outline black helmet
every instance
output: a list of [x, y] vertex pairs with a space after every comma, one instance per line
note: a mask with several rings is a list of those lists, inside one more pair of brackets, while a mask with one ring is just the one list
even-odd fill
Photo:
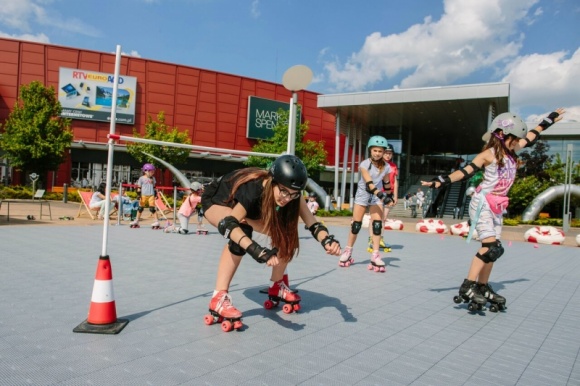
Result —
[[316, 193], [314, 192], [310, 192], [309, 195], [309, 197], [316, 197]]
[[305, 165], [303, 163], [299, 158], [293, 155], [283, 155], [275, 160], [270, 169], [270, 173], [273, 177], [273, 182], [277, 183], [284, 186], [292, 189], [301, 190], [305, 188], [308, 176]]
[[385, 152], [389, 152], [389, 151], [393, 153], [394, 155], [395, 153], [394, 148], [392, 144], [387, 144], [385, 148]]

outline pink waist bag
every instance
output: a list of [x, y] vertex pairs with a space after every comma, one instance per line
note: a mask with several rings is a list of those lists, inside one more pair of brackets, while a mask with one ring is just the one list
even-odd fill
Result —
[[485, 197], [493, 213], [498, 214], [502, 214], [504, 210], [506, 210], [509, 204], [509, 198], [506, 196], [499, 196], [491, 194], [487, 194]]
[[[506, 210], [509, 204], [509, 197], [505, 196], [500, 196], [489, 193], [484, 196], [485, 197], [493, 213], [498, 214], [502, 214], [504, 210]], [[480, 186], [475, 190], [479, 193], [481, 190]]]

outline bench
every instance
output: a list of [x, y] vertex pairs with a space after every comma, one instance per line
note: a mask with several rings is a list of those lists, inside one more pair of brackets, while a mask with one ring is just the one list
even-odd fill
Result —
[[0, 200], [0, 208], [1, 210], [2, 204], [6, 204], [7, 210], [7, 222], [11, 221], [10, 220], [10, 204], [40, 204], [40, 219], [42, 219], [43, 213], [43, 209], [44, 205], [48, 206], [50, 220], [52, 220], [52, 216], [51, 212], [50, 201], [38, 199], [9, 199], [7, 200]]

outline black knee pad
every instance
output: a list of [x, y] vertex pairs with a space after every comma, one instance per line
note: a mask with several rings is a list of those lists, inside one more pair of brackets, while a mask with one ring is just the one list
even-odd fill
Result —
[[156, 212], [156, 208], [154, 207], [149, 207], [149, 211], [153, 214]]
[[372, 225], [372, 229], [373, 235], [381, 235], [382, 229], [382, 221], [378, 220], [373, 220]]
[[[243, 256], [246, 252], [240, 245], [230, 240], [228, 244], [228, 248], [231, 253], [238, 256]], [[238, 228], [241, 228], [246, 235], [247, 237], [252, 238], [253, 228], [249, 225], [245, 223], [240, 223]]]
[[138, 210], [139, 213], [142, 213], [144, 211], [144, 207], [140, 206], [139, 206], [137, 210]]
[[485, 253], [481, 254], [479, 252], [475, 255], [485, 263], [494, 262], [502, 256], [504, 252], [504, 248], [499, 240], [495, 241], [497, 242], [482, 243], [482, 247], [486, 247], [489, 249]]
[[356, 235], [357, 234], [359, 233], [361, 228], [362, 228], [362, 221], [353, 221], [351, 224], [351, 232]]

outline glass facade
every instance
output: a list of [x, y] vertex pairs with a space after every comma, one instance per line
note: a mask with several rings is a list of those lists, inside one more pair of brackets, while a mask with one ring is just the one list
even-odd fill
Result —
[[546, 136], [542, 138], [550, 147], [549, 151], [547, 153], [550, 155], [554, 155], [559, 154], [563, 162], [564, 160], [568, 145], [573, 144], [572, 159], [575, 164], [580, 163], [580, 139], [570, 139], [570, 137], [558, 137]]

